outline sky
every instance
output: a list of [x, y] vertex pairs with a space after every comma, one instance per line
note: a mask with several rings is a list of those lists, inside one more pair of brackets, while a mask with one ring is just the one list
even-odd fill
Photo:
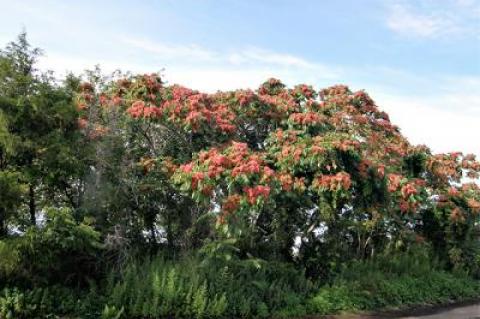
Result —
[[70, 71], [80, 73], [99, 64], [106, 73], [118, 69], [136, 73], [159, 72], [169, 84], [177, 83], [206, 92], [243, 88], [255, 88], [266, 79], [276, 76], [289, 86], [305, 82], [319, 89], [337, 84], [346, 84], [353, 90], [366, 90], [381, 109], [389, 113], [392, 120], [414, 144], [427, 144], [435, 152], [459, 151], [480, 154], [480, 0], [218, 0], [68, 1], [0, 0], [0, 47], [4, 46], [25, 29], [32, 44], [45, 50], [38, 66], [43, 70], [53, 70], [59, 77]]

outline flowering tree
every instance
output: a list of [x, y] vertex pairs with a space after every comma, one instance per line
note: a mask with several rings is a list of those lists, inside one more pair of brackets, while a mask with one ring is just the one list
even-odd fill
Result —
[[[243, 90], [205, 94], [176, 85], [166, 87], [156, 74], [122, 79], [111, 84], [109, 88], [97, 94], [97, 104], [104, 110], [116, 109], [130, 127], [142, 128], [136, 139], [142, 146], [136, 160], [146, 174], [159, 169], [178, 196], [190, 195], [195, 203], [195, 220], [204, 215], [213, 216], [211, 227], [217, 230], [208, 236], [239, 238], [239, 245], [247, 252], [264, 256], [271, 254], [292, 258], [292, 247], [297, 240], [298, 258], [306, 258], [313, 251], [329, 247], [351, 257], [365, 257], [379, 251], [421, 241], [433, 241], [439, 251], [446, 251], [453, 263], [466, 262], [467, 252], [460, 247], [470, 239], [480, 212], [480, 191], [474, 180], [479, 177], [480, 167], [474, 156], [460, 153], [434, 154], [425, 146], [412, 145], [364, 91], [352, 92], [345, 86], [339, 85], [318, 91], [304, 84], [288, 88], [276, 79], [267, 80], [257, 91]], [[87, 83], [79, 97], [78, 107], [84, 114], [78, 125], [94, 139], [106, 134], [109, 128], [90, 122], [88, 104], [93, 98]]]

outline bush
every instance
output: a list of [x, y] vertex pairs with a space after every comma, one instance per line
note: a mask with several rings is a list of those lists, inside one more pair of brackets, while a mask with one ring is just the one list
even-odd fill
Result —
[[45, 215], [45, 226], [38, 228], [32, 227], [22, 236], [0, 242], [0, 256], [5, 258], [0, 259], [0, 276], [5, 275], [4, 280], [22, 282], [27, 285], [42, 285], [50, 283], [61, 283], [73, 286], [86, 284], [91, 277], [100, 275], [99, 260], [101, 249], [100, 234], [86, 223], [77, 224], [68, 209], [49, 209]]
[[[117, 280], [111, 275], [108, 303], [119, 308], [124, 306], [126, 314], [130, 317], [138, 318], [145, 317], [168, 317], [168, 316], [189, 318], [248, 317], [268, 317], [274, 314], [298, 314], [297, 309], [314, 286], [305, 277], [303, 273], [286, 264], [271, 263], [255, 260], [236, 260], [219, 264], [206, 263], [194, 258], [186, 258], [174, 263], [167, 261], [160, 257], [140, 263], [133, 263], [128, 265]], [[306, 311], [300, 306], [301, 314]]]
[[460, 271], [452, 273], [443, 271], [438, 263], [430, 260], [427, 254], [420, 250], [401, 254], [381, 256], [368, 261], [351, 263], [335, 280], [331, 285], [322, 287], [315, 296], [310, 299], [308, 303], [309, 312], [319, 314], [331, 314], [345, 311], [374, 310], [385, 308], [414, 306], [415, 305], [444, 303], [454, 300], [463, 300], [480, 296], [480, 282], [473, 279], [466, 273]]
[[59, 286], [53, 286], [46, 288], [38, 288], [22, 291], [17, 288], [5, 288], [0, 295], [0, 318], [47, 318], [56, 315], [77, 313], [77, 309], [81, 309], [80, 304], [80, 300], [73, 291]]

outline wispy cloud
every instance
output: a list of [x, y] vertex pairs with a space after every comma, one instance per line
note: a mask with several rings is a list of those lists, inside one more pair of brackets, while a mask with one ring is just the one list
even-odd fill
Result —
[[437, 1], [420, 0], [416, 1], [396, 1], [389, 7], [389, 11], [386, 20], [386, 25], [393, 31], [401, 35], [410, 37], [433, 38], [452, 36], [474, 36], [478, 37], [479, 33], [480, 2], [477, 0], [451, 0]]
[[387, 26], [392, 30], [403, 35], [409, 36], [430, 37], [434, 37], [446, 33], [452, 32], [455, 28], [453, 23], [444, 17], [442, 17], [437, 14], [433, 13], [426, 15], [415, 12], [410, 8], [404, 5], [396, 4], [390, 8], [390, 14], [387, 19]]
[[322, 71], [334, 78], [339, 75], [340, 69], [326, 66], [316, 62], [309, 61], [301, 57], [287, 53], [281, 52], [277, 52], [253, 46], [248, 46], [231, 51], [224, 51], [207, 49], [197, 44], [169, 44], [144, 38], [140, 39], [128, 36], [120, 37], [121, 42], [132, 48], [143, 50], [146, 53], [151, 53], [155, 54], [157, 58], [165, 62], [190, 62], [211, 62], [217, 65], [222, 65], [234, 67], [251, 66], [261, 67], [276, 66], [284, 68], [299, 68]]
[[205, 49], [198, 45], [193, 44], [187, 45], [169, 44], [156, 42], [146, 39], [138, 39], [131, 37], [121, 37], [120, 40], [127, 45], [139, 49], [143, 50], [147, 52], [152, 53], [159, 55], [163, 58], [168, 59], [179, 59], [177, 60], [188, 58], [186, 59], [204, 60], [211, 61], [215, 59], [217, 55], [217, 53], [213, 51]]
[[250, 63], [255, 63], [274, 64], [282, 66], [293, 67], [305, 67], [309, 68], [318, 66], [316, 64], [308, 61], [300, 57], [288, 54], [274, 52], [267, 50], [259, 48], [254, 47], [250, 47], [235, 53], [230, 54], [228, 58], [229, 61], [235, 64]]

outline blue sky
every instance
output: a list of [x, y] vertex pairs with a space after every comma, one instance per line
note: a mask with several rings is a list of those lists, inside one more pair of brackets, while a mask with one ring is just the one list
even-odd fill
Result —
[[480, 0], [345, 0], [341, 1], [233, 0], [81, 1], [0, 1], [0, 46], [11, 40], [25, 27], [33, 44], [44, 49], [46, 54], [39, 63], [43, 69], [52, 69], [61, 75], [68, 71], [80, 72], [99, 63], [106, 72], [116, 69], [144, 72], [161, 71], [168, 83], [180, 83], [203, 91], [255, 87], [269, 76], [278, 77], [287, 84], [306, 83], [319, 88], [343, 82], [354, 89], [366, 89], [381, 108], [390, 113], [393, 120], [414, 143], [424, 143], [439, 152], [460, 150], [480, 154], [480, 125]]

